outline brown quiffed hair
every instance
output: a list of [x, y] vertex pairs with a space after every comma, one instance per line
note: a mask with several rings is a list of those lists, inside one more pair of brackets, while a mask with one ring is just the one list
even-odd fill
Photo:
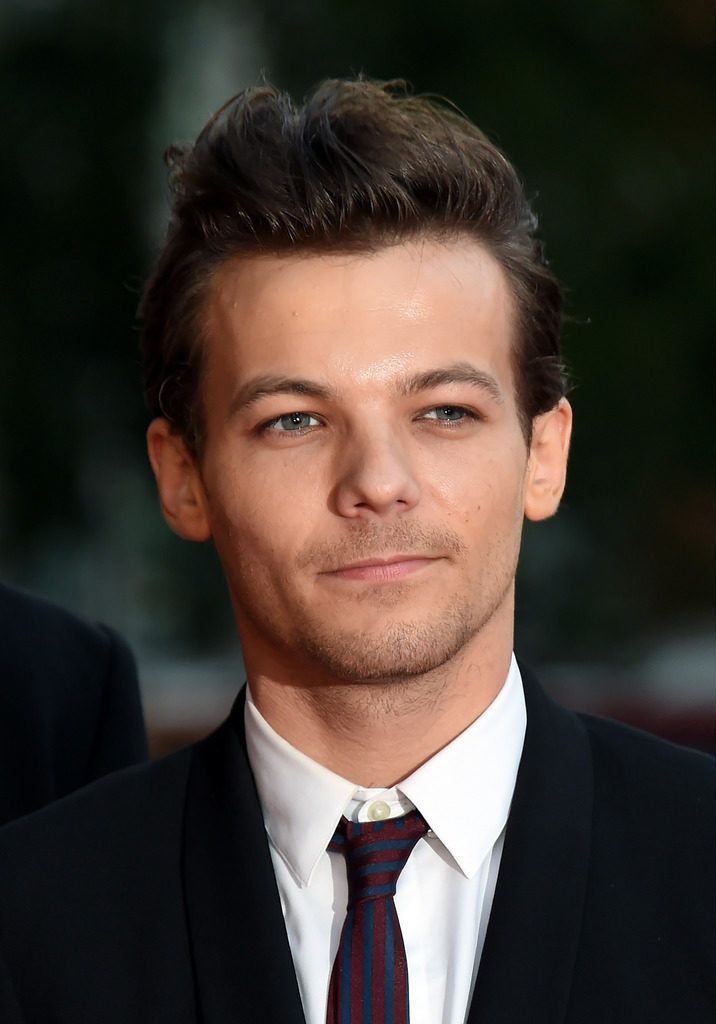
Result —
[[362, 79], [325, 81], [299, 106], [270, 84], [247, 89], [228, 101], [202, 130], [194, 145], [176, 145], [166, 152], [174, 204], [167, 240], [144, 294], [140, 310], [146, 395], [152, 416], [165, 415], [195, 453], [200, 453], [202, 438], [200, 383], [202, 348], [202, 306], [208, 283], [215, 269], [231, 256], [307, 252], [369, 251], [421, 235], [448, 238], [467, 235], [482, 243], [505, 270], [518, 316], [513, 361], [523, 434], [529, 443], [533, 417], [554, 407], [566, 391], [560, 356], [562, 298], [559, 285], [544, 260], [541, 244], [535, 237], [536, 221], [514, 168], [478, 128], [446, 103], [411, 95], [403, 82], [381, 83]]

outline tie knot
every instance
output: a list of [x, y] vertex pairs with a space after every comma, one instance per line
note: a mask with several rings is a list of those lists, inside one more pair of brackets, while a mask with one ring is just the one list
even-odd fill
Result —
[[342, 853], [346, 859], [349, 894], [348, 907], [360, 900], [394, 896], [399, 875], [419, 839], [427, 833], [428, 826], [418, 811], [414, 810], [401, 817], [375, 822], [350, 822], [343, 816], [328, 847], [330, 851]]

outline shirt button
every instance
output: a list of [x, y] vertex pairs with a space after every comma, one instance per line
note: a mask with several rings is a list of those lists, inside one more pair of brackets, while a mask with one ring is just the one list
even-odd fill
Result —
[[368, 818], [372, 821], [381, 821], [387, 819], [390, 814], [390, 807], [384, 800], [376, 800], [370, 804], [367, 810]]

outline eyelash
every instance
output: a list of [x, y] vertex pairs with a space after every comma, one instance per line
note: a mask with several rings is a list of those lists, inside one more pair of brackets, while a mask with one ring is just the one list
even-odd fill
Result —
[[[454, 430], [467, 421], [479, 422], [484, 419], [479, 413], [463, 406], [445, 403], [432, 406], [422, 412], [416, 417], [416, 421], [428, 421], [428, 413], [450, 410], [464, 414], [457, 420], [440, 419], [436, 416], [430, 418], [434, 422], [439, 423], [442, 429]], [[281, 435], [300, 437], [316, 429], [315, 424], [293, 430], [278, 430], [274, 429], [281, 420], [294, 416], [304, 416], [317, 420], [319, 424], [324, 424], [322, 418], [316, 414], [305, 410], [296, 410], [273, 418], [257, 426], [257, 433], [261, 435], [271, 432]]]
[[484, 418], [475, 411], [457, 404], [443, 403], [429, 408], [420, 414], [419, 418], [427, 419], [427, 413], [450, 410], [454, 412], [458, 412], [464, 414], [457, 420], [441, 420], [436, 416], [433, 421], [440, 423], [443, 428], [450, 429], [456, 429], [463, 423], [467, 421], [480, 421]]
[[306, 416], [316, 420], [320, 423], [323, 422], [320, 417], [313, 413], [302, 410], [295, 410], [288, 413], [282, 414], [267, 421], [259, 425], [256, 433], [263, 434], [270, 432], [295, 436], [301, 436], [316, 428], [312, 425], [294, 430], [272, 430], [281, 420], [294, 416]]

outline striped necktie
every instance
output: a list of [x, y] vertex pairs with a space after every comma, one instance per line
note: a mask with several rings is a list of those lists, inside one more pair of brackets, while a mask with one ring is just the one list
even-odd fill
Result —
[[393, 898], [400, 873], [418, 840], [427, 832], [428, 826], [415, 809], [403, 817], [375, 822], [350, 822], [343, 817], [327, 849], [345, 855], [348, 881], [348, 907], [329, 985], [327, 1024], [409, 1024], [408, 974], [405, 948]]

